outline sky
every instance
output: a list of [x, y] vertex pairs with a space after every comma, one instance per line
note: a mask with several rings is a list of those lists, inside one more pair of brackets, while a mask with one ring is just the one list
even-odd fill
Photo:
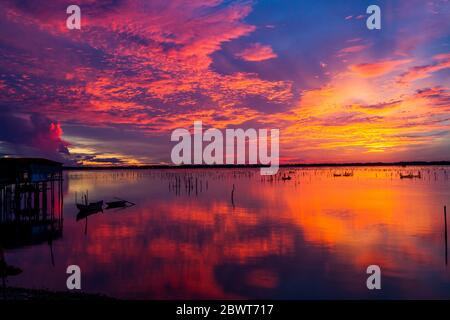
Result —
[[[0, 156], [22, 156], [45, 157], [73, 165], [116, 165], [171, 164], [170, 153], [175, 143], [169, 140], [175, 128], [192, 128], [194, 121], [202, 121], [204, 128], [263, 128], [280, 130], [280, 163], [427, 161], [450, 160], [450, 4], [448, 0], [333, 1], [315, 0], [292, 1], [166, 0], [138, 1], [134, 0], [16, 1], [3, 0], [0, 4]], [[381, 8], [382, 30], [368, 30], [366, 8], [373, 3]], [[81, 7], [81, 30], [68, 30], [66, 7], [75, 3]]]

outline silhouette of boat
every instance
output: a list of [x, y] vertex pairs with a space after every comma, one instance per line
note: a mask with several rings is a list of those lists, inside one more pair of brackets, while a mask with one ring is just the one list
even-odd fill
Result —
[[116, 200], [108, 202], [106, 202], [106, 206], [107, 205], [106, 209], [123, 208], [129, 207], [134, 205], [136, 204], [129, 201], [115, 197], [114, 197]]
[[289, 176], [284, 175], [282, 178], [283, 181], [291, 180], [292, 178], [293, 177]]
[[353, 176], [353, 172], [351, 171], [346, 171], [343, 173], [333, 173], [333, 176], [336, 177], [351, 177]]
[[416, 175], [415, 175], [411, 173], [405, 175], [401, 173], [400, 174], [400, 178], [403, 179], [408, 179], [419, 178], [420, 180], [421, 176], [421, 173], [420, 172]]
[[23, 272], [20, 268], [10, 265], [6, 263], [4, 254], [2, 249], [0, 246], [0, 278], [2, 278], [2, 282], [3, 290], [6, 286], [6, 281], [7, 277], [13, 276], [17, 276]]
[[119, 200], [115, 201], [107, 202], [106, 201], [107, 209], [114, 208], [119, 208], [127, 206], [127, 204], [128, 202], [124, 200]]
[[88, 217], [92, 215], [94, 215], [100, 212], [104, 212], [103, 211], [101, 208], [100, 210], [84, 211], [79, 211], [76, 217], [76, 221], [79, 221]]
[[78, 204], [77, 202], [76, 206], [80, 212], [95, 212], [102, 211], [103, 205], [103, 200], [100, 201], [87, 204]]
[[11, 276], [15, 276], [20, 274], [23, 272], [22, 269], [17, 267], [6, 264], [6, 262], [0, 262], [0, 276], [1, 278], [5, 278]]

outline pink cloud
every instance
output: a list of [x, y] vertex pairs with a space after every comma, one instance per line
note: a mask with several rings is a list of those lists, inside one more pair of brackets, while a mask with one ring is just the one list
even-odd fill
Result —
[[345, 55], [356, 53], [363, 51], [369, 47], [369, 45], [365, 45], [361, 44], [362, 45], [354, 45], [346, 47], [338, 51], [338, 52], [337, 56], [340, 57], [347, 56]]
[[[72, 64], [65, 61], [55, 68], [49, 68], [45, 59], [38, 64], [34, 61], [29, 62], [28, 72], [40, 76], [44, 70], [50, 69], [53, 78], [65, 81], [63, 85], [53, 87], [52, 91], [67, 100], [64, 106], [59, 105], [31, 107], [63, 121], [72, 121], [99, 126], [125, 124], [145, 130], [160, 131], [179, 126], [184, 120], [196, 115], [213, 119], [215, 114], [230, 113], [224, 122], [247, 121], [259, 112], [249, 111], [260, 106], [262, 100], [277, 104], [288, 104], [292, 96], [292, 84], [287, 81], [270, 81], [260, 79], [257, 74], [242, 72], [226, 75], [219, 74], [211, 68], [213, 53], [220, 50], [223, 44], [253, 32], [256, 27], [242, 21], [252, 10], [250, 3], [239, 2], [226, 6], [218, 6], [223, 2], [216, 0], [204, 0], [192, 2], [174, 0], [168, 6], [165, 0], [148, 1], [126, 1], [117, 3], [112, 10], [102, 10], [90, 1], [79, 3], [89, 8], [82, 26], [82, 32], [69, 32], [65, 29], [57, 27], [61, 24], [61, 16], [44, 9], [25, 20], [52, 35], [56, 34], [73, 42], [88, 46], [106, 54], [105, 63], [116, 66], [124, 66], [128, 72], [123, 72], [119, 69], [98, 68], [87, 66], [66, 68]], [[251, 61], [260, 61], [277, 57], [270, 47], [257, 43], [243, 51], [242, 58]], [[8, 12], [15, 12], [15, 17], [26, 18], [28, 13], [13, 5], [8, 7]], [[246, 109], [247, 116], [233, 118], [233, 114], [239, 115]], [[133, 99], [139, 95], [140, 99]]]
[[272, 48], [270, 46], [261, 44], [262, 43], [255, 43], [253, 44], [237, 54], [238, 57], [244, 60], [253, 62], [262, 61], [270, 59], [278, 57], [277, 56], [277, 54], [273, 52]]
[[433, 57], [434, 60], [450, 60], [450, 53], [443, 53], [435, 55]]
[[450, 54], [440, 54], [434, 56], [434, 60], [438, 60], [431, 64], [419, 66], [412, 67], [406, 72], [402, 74], [397, 78], [398, 82], [403, 84], [413, 82], [413, 81], [430, 77], [432, 73], [449, 68], [450, 68]]

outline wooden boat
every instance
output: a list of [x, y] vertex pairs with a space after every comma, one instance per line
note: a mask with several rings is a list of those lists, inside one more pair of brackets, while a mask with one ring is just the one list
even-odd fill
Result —
[[102, 211], [103, 207], [103, 201], [104, 200], [96, 202], [87, 204], [76, 204], [77, 208], [81, 211], [85, 211], [89, 212], [94, 211]]
[[340, 177], [343, 175], [341, 174], [334, 173], [333, 176], [336, 177]]
[[100, 212], [103, 212], [102, 208], [101, 210], [83, 211], [79, 211], [77, 215], [76, 216], [76, 221], [79, 221], [88, 217], [92, 215], [94, 215]]
[[119, 200], [115, 201], [107, 202], [106, 201], [107, 209], [114, 208], [119, 208], [127, 206], [127, 203], [129, 203], [125, 200]]
[[130, 207], [135, 205], [135, 203], [119, 198], [115, 197], [113, 198], [117, 200], [106, 202], [107, 207], [105, 208], [108, 209], [121, 208], [125, 208]]
[[401, 173], [400, 174], [400, 178], [403, 179], [408, 179], [419, 178], [420, 180], [421, 176], [421, 175], [420, 171], [417, 175], [413, 175], [412, 173], [405, 175]]
[[0, 260], [0, 276], [1, 278], [5, 278], [11, 276], [15, 276], [20, 274], [23, 272], [22, 269], [19, 268], [14, 266], [8, 265], [4, 260]]

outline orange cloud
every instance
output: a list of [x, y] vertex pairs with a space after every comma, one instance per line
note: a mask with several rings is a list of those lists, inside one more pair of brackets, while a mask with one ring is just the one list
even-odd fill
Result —
[[244, 60], [253, 62], [262, 61], [270, 59], [275, 58], [277, 57], [276, 53], [274, 53], [271, 47], [267, 45], [264, 45], [260, 43], [254, 43], [249, 47], [245, 49], [241, 52], [237, 54], [238, 57]]
[[[292, 160], [301, 155], [301, 162], [335, 161], [391, 161], [398, 160], [410, 150], [427, 147], [431, 145], [441, 145], [444, 140], [442, 132], [448, 131], [448, 119], [449, 105], [448, 90], [444, 87], [417, 88], [413, 90], [398, 83], [394, 72], [413, 60], [389, 60], [349, 66], [350, 71], [344, 70], [333, 75], [328, 83], [318, 88], [303, 91], [298, 106], [293, 109], [291, 113], [280, 115], [278, 122], [285, 121], [281, 143], [285, 147], [284, 156]], [[439, 58], [445, 59], [446, 55]]]
[[393, 71], [398, 67], [404, 64], [410, 63], [413, 60], [407, 59], [401, 60], [387, 60], [369, 63], [365, 63], [353, 65], [349, 66], [350, 70], [354, 72], [363, 77], [377, 77]]

